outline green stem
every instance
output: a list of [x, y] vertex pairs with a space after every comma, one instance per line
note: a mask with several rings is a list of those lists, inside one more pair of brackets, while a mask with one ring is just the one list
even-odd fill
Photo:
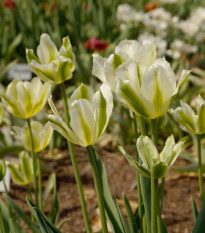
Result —
[[[138, 211], [140, 227], [141, 231], [143, 231], [143, 222], [142, 224], [143, 218], [142, 220], [143, 216], [143, 213], [142, 208], [143, 204], [142, 199], [141, 187], [140, 180], [140, 173], [138, 172], [136, 172], [137, 178], [137, 183], [138, 199]], [[137, 139], [139, 137], [137, 129], [137, 125], [136, 116], [134, 120], [133, 120], [134, 136], [136, 136]], [[136, 147], [136, 161], [140, 162], [138, 161], [140, 160], [139, 155]]]
[[151, 138], [155, 146], [157, 146], [157, 118], [155, 119], [151, 119]]
[[2, 212], [1, 205], [0, 206], [0, 228], [2, 233], [7, 233], [6, 230], [5, 224], [4, 221]]
[[40, 160], [39, 152], [37, 152], [37, 161], [38, 175], [38, 182], [39, 196], [39, 209], [41, 210], [43, 209], [42, 204], [42, 174]]
[[163, 197], [164, 191], [165, 181], [165, 177], [163, 177], [161, 182], [160, 189], [160, 197], [159, 195], [160, 205], [161, 212], [162, 214], [163, 204]]
[[[27, 193], [29, 198], [33, 203], [33, 200], [31, 190], [29, 186], [30, 185], [26, 185]], [[34, 222], [35, 222], [35, 219], [33, 214], [31, 211], [31, 221]], [[32, 232], [33, 232], [33, 231], [32, 230]]]
[[139, 116], [139, 120], [141, 133], [143, 136], [147, 136], [147, 132], [145, 124], [145, 119], [141, 116]]
[[198, 169], [199, 183], [199, 187], [201, 199], [202, 202], [204, 197], [203, 181], [202, 165], [201, 154], [201, 135], [197, 135], [197, 140], [198, 156]]
[[[92, 233], [88, 215], [86, 207], [86, 204], [84, 195], [82, 183], [79, 171], [75, 154], [72, 143], [68, 141], [68, 144], [71, 160], [74, 171], [76, 182], [78, 189], [80, 200], [83, 216], [87, 233]], [[69, 125], [69, 120], [68, 105], [67, 98], [65, 90], [65, 86], [63, 82], [62, 84], [60, 84], [61, 91], [64, 103], [65, 113], [65, 120], [67, 125]]]
[[94, 150], [93, 146], [87, 146], [86, 148], [88, 153], [89, 159], [92, 169], [94, 180], [96, 190], [97, 194], [98, 202], [100, 213], [101, 222], [102, 226], [102, 233], [108, 233], [108, 231], [107, 227], [105, 211], [104, 202], [103, 194], [101, 185], [97, 168], [96, 163], [94, 157], [93, 150]]
[[34, 145], [32, 131], [30, 120], [31, 119], [27, 119], [28, 126], [29, 130], [30, 137], [31, 147], [32, 163], [33, 167], [33, 179], [34, 187], [35, 199], [35, 203], [37, 207], [39, 206], [38, 195], [37, 183], [36, 178], [37, 180], [36, 167], [36, 159], [34, 151]]
[[156, 187], [155, 182], [156, 180], [152, 178], [151, 179], [151, 225], [152, 233], [158, 233], [157, 228], [157, 220], [156, 205]]
[[155, 181], [156, 200], [156, 209], [157, 221], [157, 225], [158, 233], [162, 233], [162, 229], [161, 214], [160, 202], [159, 195], [158, 180], [157, 178]]

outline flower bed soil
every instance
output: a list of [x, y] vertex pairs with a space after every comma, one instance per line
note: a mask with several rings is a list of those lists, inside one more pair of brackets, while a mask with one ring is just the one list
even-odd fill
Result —
[[[193, 227], [194, 221], [192, 213], [192, 203], [191, 199], [193, 196], [199, 208], [200, 204], [200, 198], [198, 186], [197, 174], [179, 174], [171, 171], [166, 180], [164, 200], [163, 217], [166, 223], [169, 233], [190, 233]], [[78, 194], [70, 158], [68, 152], [64, 151], [62, 158], [54, 162], [49, 160], [46, 161], [46, 169], [53, 165], [55, 171], [57, 175], [58, 194], [59, 206], [60, 210], [59, 221], [66, 218], [70, 218], [70, 221], [65, 224], [60, 230], [64, 233], [83, 233], [85, 229], [82, 216]], [[123, 210], [123, 194], [126, 194], [131, 203], [133, 210], [136, 208], [137, 200], [137, 195], [136, 172], [127, 162], [124, 157], [118, 154], [109, 152], [103, 149], [97, 149], [106, 167], [110, 186], [112, 194], [116, 194], [120, 204]], [[79, 168], [83, 183], [88, 212], [94, 231], [99, 230], [100, 225], [99, 214], [92, 176], [87, 154], [84, 148], [75, 147]], [[29, 215], [29, 210], [25, 200], [26, 196], [26, 189], [13, 183], [12, 182], [11, 187], [10, 195], [23, 210]], [[178, 159], [175, 165], [186, 165], [186, 160]], [[44, 173], [43, 181], [45, 182], [48, 176]], [[27, 233], [32, 232], [23, 224], [25, 227]], [[44, 213], [48, 213], [49, 207], [47, 206]]]

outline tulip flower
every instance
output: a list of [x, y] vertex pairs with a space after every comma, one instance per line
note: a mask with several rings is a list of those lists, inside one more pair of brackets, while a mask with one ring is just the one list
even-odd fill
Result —
[[125, 40], [121, 42], [120, 42], [118, 46], [115, 48], [115, 53], [111, 55], [107, 58], [104, 58], [98, 54], [94, 54], [93, 57], [93, 67], [92, 74], [98, 78], [104, 83], [108, 83], [111, 87], [112, 91], [115, 92], [116, 90], [116, 86], [115, 73], [117, 68], [123, 63], [131, 61], [134, 62], [138, 63], [145, 67], [148, 67], [152, 65], [156, 59], [156, 47], [155, 43], [149, 41], [145, 41], [142, 43], [132, 40]]
[[33, 78], [31, 82], [25, 81], [13, 80], [8, 86], [5, 94], [3, 93], [0, 94], [2, 98], [5, 108], [16, 117], [24, 119], [28, 119], [34, 116], [43, 108], [46, 103], [48, 98], [50, 95], [50, 84], [46, 83], [42, 84], [42, 83], [39, 78], [35, 77], [37, 78]]
[[102, 51], [106, 50], [106, 49], [109, 45], [109, 43], [108, 42], [104, 42], [94, 37], [91, 38], [87, 41], [85, 42], [85, 46], [88, 50], [95, 51]]
[[144, 176], [151, 178], [156, 179], [167, 176], [169, 170], [172, 165], [173, 165], [181, 151], [181, 149], [184, 143], [184, 141], [179, 141], [176, 145], [175, 143], [173, 135], [171, 135], [167, 140], [163, 149], [159, 154], [156, 147], [150, 138], [146, 136], [140, 136], [137, 141], [137, 149], [140, 157], [142, 161], [142, 164], [135, 160], [127, 154], [123, 147], [119, 147], [120, 150], [124, 155], [132, 167], [133, 167]]
[[176, 108], [173, 114], [174, 119], [179, 123], [182, 130], [186, 131], [190, 133], [200, 135], [205, 133], [205, 121], [204, 123], [205, 115], [205, 102], [200, 95], [196, 98], [196, 107], [198, 114], [195, 114], [195, 113], [190, 106], [182, 101], [181, 102], [181, 107]]
[[176, 95], [189, 76], [190, 72], [184, 69], [177, 85], [176, 80], [174, 73], [171, 68], [169, 63], [163, 58], [158, 59], [147, 69], [142, 65], [138, 64], [134, 62], [128, 62], [124, 63], [118, 67], [115, 73], [116, 82], [117, 82], [116, 92], [118, 97], [120, 101], [138, 115], [152, 119], [154, 119], [163, 115], [164, 115], [172, 103]]
[[[31, 124], [32, 133], [34, 145], [34, 151], [37, 152], [41, 151], [48, 146], [49, 143], [52, 136], [53, 130], [49, 123], [47, 123], [43, 126], [41, 123], [36, 121], [32, 121]], [[26, 124], [23, 128], [19, 127], [13, 127], [14, 130], [14, 134], [19, 141], [23, 144], [24, 148], [31, 151], [31, 143], [30, 138], [29, 129], [27, 125]]]
[[86, 86], [82, 85], [78, 88], [75, 91], [71, 97], [70, 118], [70, 126], [69, 128], [59, 115], [52, 102], [50, 100], [50, 105], [55, 115], [48, 115], [47, 117], [53, 128], [63, 135], [67, 140], [80, 145], [86, 147], [95, 143], [98, 138], [102, 135], [106, 128], [112, 112], [113, 104], [113, 99], [110, 87], [106, 84], [103, 84], [100, 89], [93, 96], [89, 89]]
[[70, 37], [65, 37], [59, 51], [58, 50], [56, 46], [48, 35], [44, 33], [44, 34], [41, 35], [39, 47], [38, 45], [37, 50], [37, 55], [36, 57], [32, 49], [28, 49], [26, 50], [26, 54], [27, 60], [33, 72], [38, 76], [44, 81], [47, 82], [47, 81], [59, 84], [71, 78], [73, 72], [75, 68], [74, 63], [74, 56], [69, 38]]
[[0, 159], [0, 181], [2, 181], [6, 173], [6, 164], [4, 160]]
[[3, 1], [2, 4], [4, 7], [9, 9], [14, 10], [16, 9], [16, 5], [14, 1], [12, 0], [6, 0], [8, 1]]
[[16, 183], [22, 185], [27, 185], [32, 182], [33, 169], [32, 168], [32, 160], [29, 156], [25, 151], [22, 151], [19, 155], [19, 164], [17, 165], [9, 164], [8, 166], [11, 173], [12, 180]]
[[158, 6], [158, 2], [151, 2], [144, 5], [145, 12], [146, 10], [148, 12], [153, 10], [157, 8]]

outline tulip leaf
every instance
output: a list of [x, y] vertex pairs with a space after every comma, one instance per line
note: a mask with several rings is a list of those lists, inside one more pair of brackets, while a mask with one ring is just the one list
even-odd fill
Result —
[[131, 233], [137, 233], [138, 231], [138, 229], [136, 221], [133, 213], [131, 207], [130, 203], [125, 194], [124, 197], [124, 202], [127, 214], [128, 221], [128, 225]]
[[108, 217], [110, 221], [110, 223], [114, 233], [126, 233], [124, 230], [121, 220], [121, 218], [119, 215], [118, 210], [112, 197], [109, 187], [106, 170], [96, 151], [94, 150], [93, 152], [99, 175], [99, 176], [101, 182], [105, 204], [105, 209]]
[[204, 197], [201, 209], [198, 216], [196, 220], [196, 222], [193, 229], [192, 233], [204, 233], [205, 225], [205, 220], [204, 222], [205, 216], [205, 199]]
[[193, 197], [192, 198], [192, 208], [195, 222], [198, 216], [198, 212], [197, 208], [196, 203]]
[[30, 208], [36, 219], [37, 220], [42, 233], [61, 233], [61, 231], [50, 222], [40, 209], [36, 207], [34, 203], [33, 203], [29, 200], [27, 198], [27, 202]]
[[19, 208], [15, 202], [6, 194], [4, 194], [4, 197], [9, 205], [13, 208], [18, 216], [27, 224], [30, 229], [34, 231], [34, 233], [41, 233], [40, 228], [35, 224], [29, 220], [23, 210]]

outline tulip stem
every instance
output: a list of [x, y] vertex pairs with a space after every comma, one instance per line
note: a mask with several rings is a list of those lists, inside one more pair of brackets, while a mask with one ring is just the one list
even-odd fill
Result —
[[152, 233], [158, 233], [157, 228], [157, 219], [156, 204], [156, 179], [151, 178], [151, 227]]
[[2, 233], [6, 233], [6, 229], [5, 224], [3, 217], [1, 205], [0, 206], [0, 228]]
[[[70, 155], [73, 168], [76, 181], [76, 182], [78, 189], [80, 200], [83, 216], [87, 233], [92, 233], [88, 215], [86, 207], [86, 204], [84, 195], [82, 183], [78, 167], [76, 157], [72, 143], [68, 141], [68, 144]], [[65, 111], [65, 121], [68, 126], [70, 121], [69, 117], [68, 108], [67, 95], [66, 97], [65, 87], [64, 83], [61, 83], [60, 85], [62, 97], [63, 97]]]
[[33, 179], [34, 187], [35, 199], [35, 203], [37, 207], [39, 207], [38, 194], [37, 184], [36, 177], [37, 177], [36, 170], [36, 159], [34, 151], [34, 145], [32, 131], [31, 127], [30, 118], [28, 119], [27, 120], [29, 131], [30, 136], [31, 148], [32, 161], [33, 169]]
[[[142, 232], [143, 229], [143, 223], [142, 225], [143, 216], [142, 205], [143, 207], [142, 197], [141, 188], [140, 177], [140, 173], [138, 172], [136, 172], [137, 178], [137, 183], [138, 199], [138, 205], [139, 213], [138, 211], [139, 218], [140, 228]], [[136, 115], [135, 118], [133, 121], [134, 135], [135, 133], [136, 138], [138, 138], [139, 137], [137, 129], [137, 126]], [[139, 163], [140, 161], [140, 160], [137, 148], [136, 149], [136, 159]]]
[[157, 146], [157, 118], [153, 119], [151, 119], [151, 138], [155, 146]]
[[201, 155], [201, 135], [197, 135], [197, 140], [198, 156], [198, 169], [199, 183], [199, 187], [201, 199], [201, 201], [203, 201], [204, 195], [203, 180], [202, 164]]
[[98, 202], [100, 213], [101, 222], [102, 226], [102, 233], [108, 233], [107, 225], [106, 220], [105, 210], [104, 203], [103, 193], [100, 180], [99, 177], [99, 175], [96, 164], [94, 157], [93, 150], [94, 150], [93, 146], [88, 146], [86, 147], [88, 154], [89, 158], [92, 169], [94, 180], [96, 190], [97, 194]]
[[40, 156], [38, 151], [37, 153], [37, 160], [38, 174], [38, 181], [39, 195], [39, 207], [41, 211], [43, 209], [42, 204], [42, 174], [40, 160]]

